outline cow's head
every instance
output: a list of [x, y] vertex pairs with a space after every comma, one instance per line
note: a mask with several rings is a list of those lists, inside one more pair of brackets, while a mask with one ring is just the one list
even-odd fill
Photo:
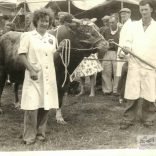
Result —
[[[67, 30], [68, 28], [70, 32], [68, 36], [71, 41], [71, 44], [72, 48], [83, 49], [90, 49], [92, 48], [96, 50], [94, 51], [101, 55], [103, 55], [108, 49], [108, 43], [104, 38], [99, 32], [99, 28], [92, 22], [96, 20], [94, 19], [90, 20], [86, 19], [80, 19], [82, 20], [76, 19], [72, 19], [72, 21], [67, 23], [67, 22], [65, 23]], [[63, 42], [60, 43], [61, 47], [64, 46], [65, 43]]]

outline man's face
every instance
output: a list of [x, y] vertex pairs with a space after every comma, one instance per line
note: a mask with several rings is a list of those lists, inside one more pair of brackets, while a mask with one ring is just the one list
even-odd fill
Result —
[[122, 23], [124, 23], [130, 18], [131, 14], [127, 12], [121, 12], [120, 14]]
[[147, 5], [139, 6], [139, 9], [142, 16], [142, 18], [151, 18], [151, 15], [153, 10], [150, 6], [149, 4], [145, 4]]
[[32, 20], [32, 15], [28, 14], [25, 18], [25, 22], [26, 26], [29, 26], [31, 24]]
[[111, 17], [109, 20], [109, 25], [112, 30], [116, 30], [117, 28], [117, 23], [118, 23], [116, 18], [115, 17]]
[[105, 26], [109, 27], [109, 20], [103, 20], [103, 26]]

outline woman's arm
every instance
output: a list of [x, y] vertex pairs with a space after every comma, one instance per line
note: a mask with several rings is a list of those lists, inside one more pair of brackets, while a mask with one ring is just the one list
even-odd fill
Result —
[[32, 80], [37, 80], [38, 78], [38, 74], [39, 70], [34, 69], [28, 61], [26, 56], [27, 55], [23, 53], [22, 55], [22, 53], [20, 54], [19, 55], [21, 61], [24, 65], [26, 69], [30, 72], [30, 76]]

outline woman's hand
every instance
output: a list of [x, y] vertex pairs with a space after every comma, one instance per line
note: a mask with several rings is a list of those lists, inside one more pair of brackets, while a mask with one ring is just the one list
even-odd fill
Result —
[[32, 80], [38, 80], [38, 73], [39, 71], [32, 69], [34, 70], [30, 70], [30, 76]]

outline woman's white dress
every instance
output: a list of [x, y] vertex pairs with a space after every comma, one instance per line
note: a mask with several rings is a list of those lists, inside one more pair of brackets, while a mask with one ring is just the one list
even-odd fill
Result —
[[47, 33], [46, 32], [44, 36], [42, 36], [35, 30], [28, 32], [22, 34], [20, 42], [20, 46], [18, 50], [19, 55], [20, 54], [25, 53], [27, 57], [28, 60], [33, 67], [39, 70], [38, 75], [38, 80], [33, 80], [30, 78], [30, 74], [28, 70], [25, 71], [25, 76], [22, 93], [21, 105], [21, 109], [28, 110], [35, 110], [39, 108], [43, 108], [47, 110], [54, 108], [59, 108], [58, 99], [58, 95], [56, 79], [55, 67], [54, 66], [53, 54], [56, 50], [56, 38], [53, 36]]

